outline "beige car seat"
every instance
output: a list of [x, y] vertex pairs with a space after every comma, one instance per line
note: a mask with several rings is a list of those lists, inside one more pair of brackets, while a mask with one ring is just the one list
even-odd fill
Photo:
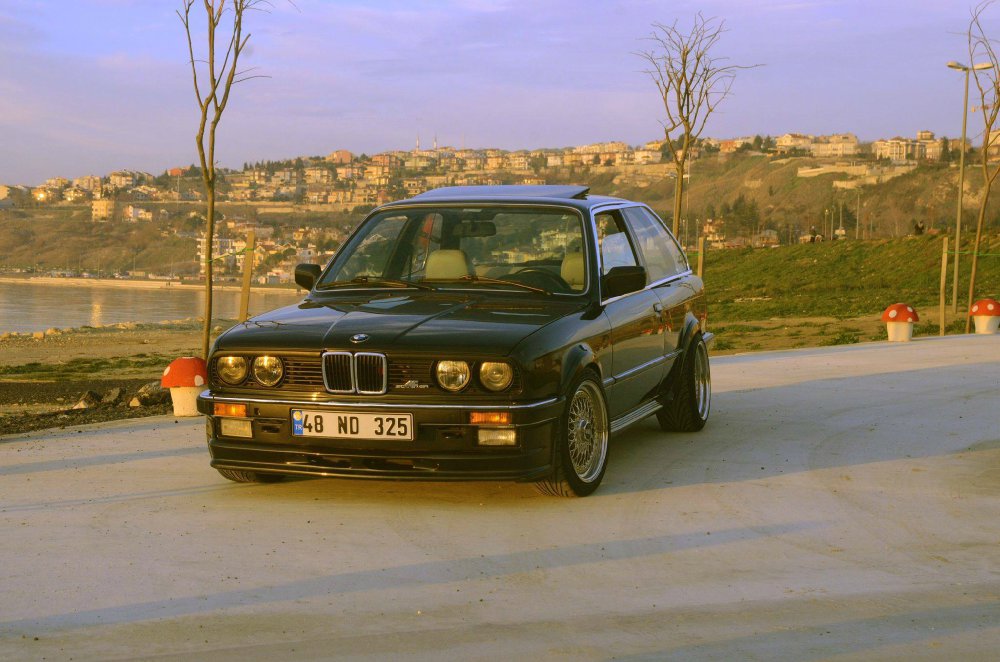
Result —
[[442, 249], [431, 252], [427, 259], [425, 269], [425, 278], [429, 280], [438, 279], [458, 279], [472, 274], [467, 255], [461, 249]]

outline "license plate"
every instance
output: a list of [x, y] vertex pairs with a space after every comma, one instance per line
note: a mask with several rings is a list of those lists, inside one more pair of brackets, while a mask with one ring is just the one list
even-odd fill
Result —
[[292, 410], [293, 436], [373, 440], [392, 440], [413, 441], [412, 414], [380, 414], [353, 412], [309, 410]]

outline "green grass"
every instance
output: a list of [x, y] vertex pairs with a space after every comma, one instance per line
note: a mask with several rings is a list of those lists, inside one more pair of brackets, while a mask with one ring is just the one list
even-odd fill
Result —
[[[832, 317], [840, 319], [878, 314], [891, 303], [906, 302], [927, 315], [937, 312], [942, 239], [936, 235], [877, 241], [849, 241], [794, 245], [771, 249], [717, 250], [706, 255], [705, 279], [712, 317], [730, 323], [786, 317]], [[980, 259], [977, 280], [977, 296], [1000, 296], [1000, 257], [988, 255]], [[970, 258], [963, 255], [964, 278], [960, 278], [960, 308], [964, 309]], [[984, 238], [983, 253], [1000, 253], [1000, 237], [996, 233]], [[951, 268], [949, 264], [948, 291], [950, 304]]]
[[161, 368], [170, 363], [173, 357], [156, 354], [139, 354], [131, 357], [97, 358], [75, 358], [63, 363], [46, 363], [32, 362], [24, 364], [0, 367], [0, 377], [16, 377], [22, 379], [39, 379], [91, 377], [99, 377], [109, 375], [119, 375], [124, 372], [141, 371], [151, 368]]

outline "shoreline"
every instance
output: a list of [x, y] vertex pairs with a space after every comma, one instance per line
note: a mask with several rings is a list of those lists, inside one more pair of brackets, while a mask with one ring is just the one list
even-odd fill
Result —
[[[93, 278], [65, 278], [45, 276], [30, 277], [16, 276], [0, 276], [0, 284], [7, 283], [38, 285], [69, 286], [120, 289], [142, 289], [146, 290], [161, 289], [200, 291], [204, 291], [204, 283], [183, 283], [176, 281], [170, 281]], [[255, 294], [278, 293], [288, 293], [302, 296], [305, 291], [298, 287], [269, 287], [251, 286], [250, 291]], [[240, 292], [243, 288], [238, 284], [225, 284], [217, 283], [213, 285], [213, 292]]]

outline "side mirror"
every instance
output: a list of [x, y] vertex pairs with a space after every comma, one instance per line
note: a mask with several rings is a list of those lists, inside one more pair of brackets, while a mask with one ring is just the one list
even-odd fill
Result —
[[306, 290], [312, 290], [322, 271], [322, 266], [314, 264], [298, 264], [295, 268], [294, 277], [296, 284]]
[[618, 266], [611, 269], [602, 279], [603, 298], [612, 298], [640, 290], [644, 288], [647, 280], [647, 276], [645, 268], [641, 266]]

